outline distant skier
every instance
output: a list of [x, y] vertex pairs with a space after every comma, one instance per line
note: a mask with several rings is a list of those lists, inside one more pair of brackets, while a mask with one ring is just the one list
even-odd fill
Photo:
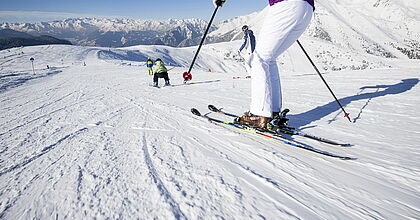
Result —
[[146, 63], [146, 67], [147, 65], [149, 75], [153, 75], [153, 68], [152, 70], [153, 64], [153, 62], [149, 57]]
[[[239, 123], [265, 128], [270, 128], [274, 126], [282, 126], [274, 122], [288, 120], [277, 120], [284, 114], [280, 114], [282, 102], [281, 86], [279, 72], [276, 59], [284, 52], [298, 39], [308, 26], [312, 18], [314, 7], [314, 0], [268, 0], [270, 7], [262, 26], [258, 38], [258, 43], [255, 48], [255, 50], [250, 59], [252, 80], [251, 85], [251, 98], [250, 111], [234, 120]], [[222, 6], [227, 0], [211, 0], [216, 7]]]
[[155, 62], [154, 69], [153, 74], [154, 72], [153, 83], [153, 87], [158, 87], [158, 79], [160, 78], [164, 78], [165, 82], [165, 86], [169, 86], [170, 84], [170, 83], [169, 79], [167, 70], [168, 71], [163, 62], [159, 57]]
[[[253, 31], [249, 29], [250, 28], [246, 25], [245, 24], [242, 28], [243, 34], [244, 32], [243, 43], [239, 50], [239, 54], [245, 61], [245, 67], [248, 74], [250, 74], [250, 69], [251, 65], [250, 63], [252, 56], [251, 56], [255, 49], [256, 41]], [[245, 77], [248, 78], [252, 78], [249, 75]]]
[[256, 43], [255, 37], [253, 31], [249, 29], [250, 28], [246, 25], [245, 24], [242, 28], [242, 30], [244, 34], [244, 41], [239, 50], [240, 53], [243, 52], [250, 54], [254, 52]]

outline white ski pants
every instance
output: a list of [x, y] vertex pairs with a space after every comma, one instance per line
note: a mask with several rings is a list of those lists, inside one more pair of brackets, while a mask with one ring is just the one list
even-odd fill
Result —
[[272, 117], [272, 112], [280, 112], [282, 105], [282, 99], [280, 79], [278, 67], [275, 59], [288, 49], [301, 35], [305, 30], [309, 24], [313, 14], [313, 7], [305, 1], [301, 0], [287, 0], [282, 2], [277, 3], [270, 7], [257, 40], [256, 48], [252, 56], [251, 63], [251, 99], [250, 112], [253, 114], [266, 117]]

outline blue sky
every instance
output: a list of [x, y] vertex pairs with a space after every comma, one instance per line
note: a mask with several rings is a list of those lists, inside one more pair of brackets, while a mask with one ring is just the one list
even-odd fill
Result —
[[[140, 19], [151, 19], [162, 20], [172, 18], [182, 19], [185, 18], [200, 18], [208, 21], [214, 9], [211, 0], [114, 0], [43, 0], [39, 1], [33, 0], [0, 0], [1, 4], [0, 10], [0, 22], [33, 22], [53, 20], [58, 20], [70, 17], [80, 17], [84, 16], [97, 17], [124, 17]], [[216, 20], [221, 20], [235, 17], [236, 16], [245, 15], [262, 9], [268, 4], [266, 0], [228, 0], [226, 4], [219, 10]]]

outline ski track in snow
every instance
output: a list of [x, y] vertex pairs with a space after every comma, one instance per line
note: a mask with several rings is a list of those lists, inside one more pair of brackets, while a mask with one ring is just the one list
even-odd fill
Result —
[[[353, 124], [342, 118], [327, 93], [320, 94], [312, 91], [325, 91], [316, 75], [303, 73], [284, 76], [285, 102], [298, 112], [290, 115], [291, 121], [308, 133], [355, 144], [348, 148], [336, 147], [299, 137], [289, 137], [293, 141], [335, 154], [354, 156], [358, 160], [342, 161], [209, 123], [192, 115], [189, 108], [196, 107], [204, 113], [210, 103], [237, 114], [246, 110], [249, 100], [249, 80], [233, 80], [231, 75], [218, 72], [208, 73], [197, 69], [190, 85], [182, 85], [179, 67], [169, 73], [173, 87], [156, 89], [147, 86], [151, 80], [142, 62], [136, 62], [135, 56], [146, 52], [118, 51], [117, 56], [100, 57], [102, 49], [70, 46], [41, 46], [24, 48], [25, 54], [7, 55], [1, 62], [0, 74], [3, 78], [25, 76], [27, 80], [23, 83], [12, 83], [0, 90], [0, 218], [9, 219], [39, 218], [44, 219], [136, 218], [149, 219], [400, 219], [415, 219], [419, 209], [419, 165], [416, 159], [419, 119], [416, 113], [419, 88], [417, 76], [420, 68], [337, 72], [325, 76], [336, 85], [338, 93], [352, 114]], [[50, 75], [47, 71], [38, 73], [43, 76], [27, 77], [31, 66], [18, 67], [18, 63], [34, 55], [41, 65], [60, 66], [59, 72]], [[161, 49], [174, 62], [181, 62], [181, 57], [188, 56], [190, 51]], [[404, 124], [404, 129], [396, 131], [392, 129], [396, 122]], [[215, 55], [207, 61], [211, 63], [223, 58]], [[394, 132], [401, 144], [395, 145]], [[130, 56], [130, 60], [118, 60], [126, 56]], [[308, 92], [308, 81], [313, 86]], [[402, 103], [395, 107], [389, 103]], [[207, 67], [202, 59], [200, 66]], [[359, 79], [364, 75], [368, 82]], [[229, 64], [223, 67], [230, 71]]]
[[185, 215], [184, 214], [177, 203], [173, 198], [168, 190], [165, 186], [161, 179], [159, 177], [158, 173], [154, 167], [153, 163], [148, 151], [148, 146], [145, 137], [143, 137], [143, 150], [145, 158], [145, 161], [149, 170], [149, 173], [154, 182], [161, 193], [161, 194], [169, 204], [170, 205], [175, 218], [178, 219], [186, 219]]
[[80, 133], [87, 130], [87, 128], [83, 128], [79, 130], [65, 136], [60, 139], [55, 143], [52, 144], [42, 149], [41, 152], [40, 152], [32, 157], [27, 159], [24, 161], [9, 168], [3, 169], [5, 170], [0, 171], [0, 176], [1, 176], [16, 169], [22, 168], [23, 167], [30, 163], [39, 158], [50, 151], [54, 149], [67, 139], [68, 139], [79, 134]]

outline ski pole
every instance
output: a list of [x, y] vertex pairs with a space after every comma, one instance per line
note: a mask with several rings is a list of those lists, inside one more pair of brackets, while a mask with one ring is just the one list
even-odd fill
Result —
[[184, 72], [183, 76], [184, 80], [184, 84], [187, 81], [191, 80], [192, 76], [191, 75], [191, 71], [195, 62], [199, 52], [203, 44], [207, 34], [210, 28], [216, 14], [216, 13], [220, 6], [217, 6], [214, 11], [212, 16], [207, 27], [202, 39], [200, 43], [197, 51], [196, 52], [192, 62], [189, 68], [188, 72]]
[[170, 68], [167, 70], [168, 72], [173, 69], [177, 67], [173, 67], [171, 68]]
[[305, 54], [320, 77], [330, 92], [335, 99], [335, 100], [338, 104], [344, 113], [344, 117], [348, 118], [348, 119], [351, 123], [351, 120], [349, 116], [349, 113], [346, 112], [344, 108], [339, 101], [326, 81], [312, 60], [303, 47], [301, 43], [300, 43], [298, 39], [297, 42]]

